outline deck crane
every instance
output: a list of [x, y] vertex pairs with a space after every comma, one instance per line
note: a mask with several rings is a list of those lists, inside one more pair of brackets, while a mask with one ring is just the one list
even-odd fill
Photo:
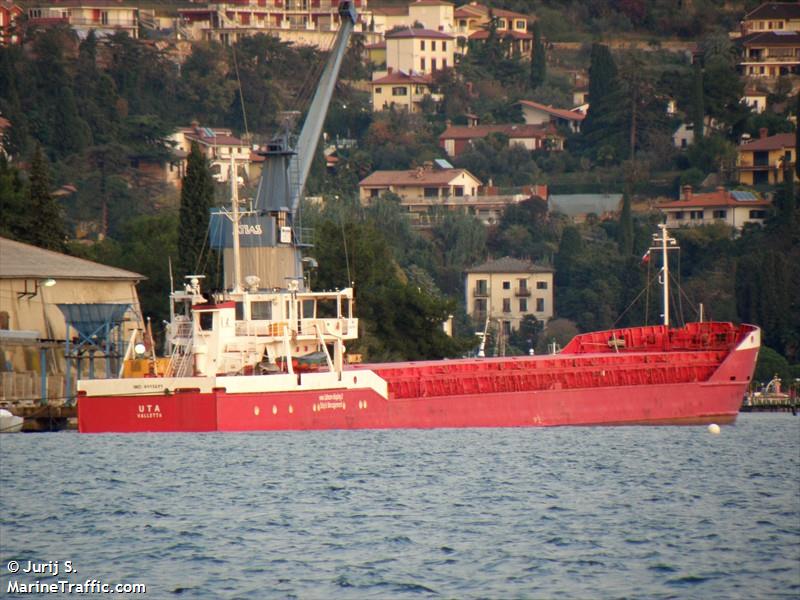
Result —
[[[341, 65], [357, 19], [354, 0], [339, 0], [338, 12], [340, 24], [327, 61], [295, 146], [289, 123], [271, 139], [263, 153], [265, 160], [255, 199], [250, 210], [242, 212], [238, 222], [241, 268], [243, 273], [258, 277], [262, 289], [304, 288], [301, 249], [306, 245], [297, 222], [299, 206]], [[225, 231], [230, 228], [214, 225], [212, 215], [212, 237], [217, 248], [224, 247], [225, 287], [229, 289], [234, 285], [234, 260], [231, 235]]]

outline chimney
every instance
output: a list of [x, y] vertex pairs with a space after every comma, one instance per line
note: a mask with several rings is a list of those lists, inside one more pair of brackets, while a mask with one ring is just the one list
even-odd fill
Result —
[[686, 201], [690, 201], [692, 199], [693, 193], [692, 186], [690, 185], [684, 185], [682, 188], [682, 199]]
[[760, 139], [764, 139], [767, 137], [768, 133], [768, 129], [763, 127], [759, 129], [759, 137]]

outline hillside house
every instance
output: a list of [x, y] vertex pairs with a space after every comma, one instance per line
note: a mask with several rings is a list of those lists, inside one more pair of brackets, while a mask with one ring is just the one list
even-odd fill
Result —
[[800, 75], [800, 31], [768, 31], [748, 34], [737, 40], [742, 53], [739, 63], [739, 70], [744, 75], [752, 77], [773, 79], [786, 75]]
[[509, 146], [520, 145], [529, 150], [563, 150], [564, 138], [549, 124], [539, 125], [517, 124], [498, 124], [494, 125], [483, 125], [461, 126], [448, 125], [447, 129], [440, 135], [439, 140], [440, 145], [450, 157], [456, 157], [471, 148], [475, 140], [483, 139], [492, 134], [501, 134], [507, 136]]
[[[740, 184], [749, 186], [758, 185], [775, 185], [783, 182], [785, 168], [791, 167], [794, 174], [795, 154], [795, 133], [784, 133], [771, 136], [767, 136], [767, 129], [761, 128], [759, 138], [745, 141], [737, 147], [737, 177]], [[798, 180], [795, 173], [795, 181]]]
[[[386, 63], [387, 69], [409, 73], [429, 74], [454, 66], [454, 37], [449, 34], [433, 30], [407, 27], [385, 33], [386, 49]], [[375, 73], [380, 77], [384, 73]]]
[[524, 14], [495, 7], [491, 9], [487, 6], [476, 2], [471, 2], [456, 8], [454, 15], [458, 47], [462, 52], [466, 52], [469, 41], [480, 41], [488, 38], [488, 30], [490, 11], [496, 20], [498, 36], [510, 42], [509, 52], [519, 55], [524, 58], [530, 58], [533, 41], [533, 36], [528, 30], [529, 16]]
[[[226, 45], [234, 43], [243, 37], [264, 33], [279, 37], [282, 41], [328, 48], [332, 45], [340, 22], [338, 11], [339, 0], [234, 0], [227, 2], [211, 2], [204, 6], [177, 9], [183, 28], [193, 40], [216, 41]], [[368, 0], [353, 0], [359, 17], [353, 31], [363, 33], [368, 44], [378, 42], [381, 35], [368, 31]]]
[[418, 113], [422, 111], [422, 102], [428, 96], [435, 101], [441, 100], [441, 95], [431, 93], [432, 76], [424, 74], [409, 74], [399, 71], [390, 70], [387, 75], [370, 82], [372, 101], [372, 110], [376, 112], [392, 108], [413, 113]]
[[77, 33], [80, 38], [85, 38], [89, 31], [94, 31], [97, 36], [110, 35], [119, 32], [127, 33], [131, 38], [138, 38], [140, 22], [139, 8], [123, 5], [112, 0], [100, 0], [96, 1], [86, 0], [62, 0], [58, 2], [34, 2], [28, 9], [27, 15], [29, 25], [46, 26], [61, 24], [69, 25]]
[[557, 127], [564, 127], [573, 132], [580, 132], [580, 126], [586, 116], [585, 110], [572, 109], [570, 110], [557, 108], [532, 101], [522, 99], [519, 103], [522, 109], [524, 119], [527, 124], [536, 125], [540, 125], [550, 123]]
[[742, 35], [759, 32], [770, 31], [800, 31], [800, 5], [796, 2], [767, 2], [760, 5], [746, 14], [741, 23], [741, 29]]
[[[179, 160], [174, 175], [178, 180], [185, 175], [186, 165], [186, 159], [191, 149], [192, 142], [196, 142], [209, 162], [212, 176], [217, 182], [227, 182], [230, 168], [231, 156], [233, 156], [240, 174], [251, 177], [251, 164], [255, 158], [250, 145], [245, 141], [233, 136], [230, 129], [201, 127], [197, 122], [193, 122], [190, 127], [179, 128], [169, 139], [176, 144], [173, 153]], [[171, 175], [168, 180], [174, 183]], [[170, 170], [173, 171], [173, 165], [169, 165]]]
[[465, 271], [465, 297], [467, 314], [480, 326], [488, 319], [499, 323], [503, 334], [510, 335], [513, 330], [517, 330], [525, 315], [534, 315], [538, 321], [546, 321], [554, 316], [554, 269], [527, 261], [509, 257], [504, 257], [471, 267]]
[[415, 0], [404, 6], [398, 6], [376, 7], [370, 10], [369, 27], [376, 32], [383, 33], [399, 27], [412, 27], [416, 24], [422, 25], [423, 28], [448, 33], [454, 33], [454, 4], [445, 0]]
[[19, 43], [20, 38], [16, 29], [18, 24], [17, 21], [24, 13], [23, 8], [16, 3], [11, 1], [3, 0], [0, 3], [0, 46]]
[[723, 186], [710, 193], [695, 193], [689, 185], [682, 187], [681, 197], [678, 201], [663, 202], [655, 206], [665, 215], [667, 227], [696, 226], [718, 223], [724, 223], [740, 231], [748, 223], [762, 224], [767, 217], [771, 202], [760, 198], [751, 192], [743, 191], [728, 191]]

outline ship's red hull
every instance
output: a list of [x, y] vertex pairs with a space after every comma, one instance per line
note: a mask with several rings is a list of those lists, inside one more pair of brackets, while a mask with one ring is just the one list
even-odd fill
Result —
[[[619, 354], [583, 353], [500, 361], [446, 361], [392, 365], [365, 365], [349, 372], [354, 383], [366, 380], [368, 371], [389, 383], [385, 397], [369, 386], [331, 389], [232, 392], [223, 386], [205, 390], [177, 390], [167, 394], [90, 395], [78, 398], [80, 432], [175, 432], [285, 430], [502, 427], [582, 425], [683, 424], [728, 423], [735, 420], [754, 368], [758, 348], [756, 331], [739, 333], [735, 348], [717, 355], [713, 350]], [[526, 385], [536, 385], [543, 389], [514, 389]]]

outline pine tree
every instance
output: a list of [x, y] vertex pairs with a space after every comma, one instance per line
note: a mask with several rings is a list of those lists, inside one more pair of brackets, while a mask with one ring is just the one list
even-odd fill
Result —
[[203, 253], [207, 248], [208, 229], [210, 218], [210, 212], [213, 202], [213, 184], [207, 162], [197, 143], [193, 143], [187, 161], [187, 171], [182, 183], [179, 217], [180, 217], [178, 246], [179, 250], [179, 268], [181, 275], [195, 274], [201, 270], [201, 261]]
[[631, 203], [629, 194], [626, 191], [623, 196], [618, 235], [618, 245], [621, 254], [626, 257], [632, 255], [633, 245], [633, 224], [631, 212]]
[[530, 74], [530, 87], [535, 89], [544, 83], [546, 76], [546, 53], [541, 34], [539, 23], [535, 22], [533, 26], [533, 30], [534, 42], [532, 48], [532, 52]]
[[694, 127], [694, 138], [696, 142], [700, 140], [704, 137], [704, 112], [705, 114], [704, 101], [703, 72], [701, 67], [698, 62], [694, 67], [693, 80], [692, 115], [692, 120]]
[[21, 240], [46, 249], [62, 252], [66, 250], [66, 232], [61, 208], [50, 193], [50, 182], [48, 166], [41, 147], [37, 143], [31, 163], [29, 188], [28, 189], [28, 205], [30, 210], [29, 217], [21, 232]]

